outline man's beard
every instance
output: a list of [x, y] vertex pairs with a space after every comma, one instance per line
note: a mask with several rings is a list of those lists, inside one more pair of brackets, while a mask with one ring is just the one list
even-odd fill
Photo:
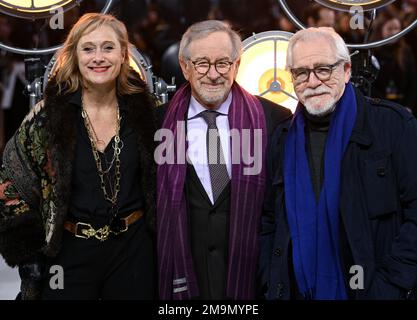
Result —
[[307, 96], [310, 96], [324, 93], [328, 93], [331, 94], [330, 90], [322, 86], [319, 87], [315, 89], [307, 89], [302, 93], [302, 97], [305, 101], [304, 105], [308, 113], [312, 115], [319, 116], [324, 116], [332, 112], [333, 112], [334, 108], [335, 108], [336, 102], [333, 97], [329, 97], [331, 98], [325, 103], [318, 108], [314, 106], [317, 104], [313, 104], [307, 101], [309, 100], [304, 98]]
[[210, 92], [205, 90], [202, 90], [199, 92], [201, 100], [205, 103], [210, 105], [211, 104], [219, 105], [225, 101], [229, 93], [224, 86], [218, 91], [214, 92]]

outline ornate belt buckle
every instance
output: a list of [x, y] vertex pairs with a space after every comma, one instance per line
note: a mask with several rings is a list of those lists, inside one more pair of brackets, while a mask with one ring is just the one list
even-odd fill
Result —
[[94, 237], [99, 240], [102, 241], [104, 241], [108, 239], [110, 232], [110, 227], [107, 225], [95, 231]]
[[[76, 225], [76, 229], [75, 236], [79, 238], [88, 239], [92, 237], [94, 237], [100, 241], [104, 241], [108, 239], [110, 233], [110, 229], [108, 225], [105, 226], [97, 230], [94, 229], [91, 225], [86, 223], [78, 222]], [[80, 226], [85, 228], [83, 228], [79, 229]]]
[[[95, 231], [92, 227], [91, 224], [81, 222], [77, 222], [76, 224], [75, 237], [79, 238], [88, 239], [93, 236], [95, 235]], [[79, 227], [85, 227], [80, 229]]]

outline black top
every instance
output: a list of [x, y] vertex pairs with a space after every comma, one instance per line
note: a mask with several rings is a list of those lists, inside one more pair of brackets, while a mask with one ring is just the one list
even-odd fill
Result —
[[306, 130], [307, 132], [306, 137], [307, 151], [314, 192], [317, 200], [319, 199], [324, 177], [324, 153], [331, 117], [333, 113], [323, 116], [315, 116], [310, 114], [304, 110], [304, 114], [306, 121]]
[[[71, 96], [70, 102], [79, 108], [79, 114], [77, 118], [77, 127], [75, 153], [73, 167], [71, 191], [71, 198], [69, 208], [69, 220], [95, 223], [98, 225], [108, 224], [112, 216], [111, 203], [105, 200], [95, 160], [94, 159], [91, 145], [81, 112], [81, 91], [79, 90]], [[127, 126], [126, 121], [128, 114], [128, 110], [125, 102], [122, 97], [118, 97], [121, 119], [120, 135], [123, 145], [120, 156], [120, 171], [121, 175], [117, 206], [119, 217], [124, 217], [136, 210], [144, 207], [145, 203], [144, 195], [140, 181], [140, 167], [139, 152], [137, 144], [137, 133], [131, 128]], [[103, 153], [99, 152], [101, 159], [103, 169], [107, 168], [106, 161], [110, 162], [113, 156], [113, 151], [114, 136]], [[114, 181], [115, 163], [110, 170], [111, 187], [114, 185]], [[109, 184], [107, 183], [107, 192], [109, 193]]]

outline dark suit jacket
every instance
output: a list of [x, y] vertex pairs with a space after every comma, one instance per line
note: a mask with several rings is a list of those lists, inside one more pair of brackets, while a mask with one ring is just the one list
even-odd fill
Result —
[[[217, 243], [216, 249], [223, 255], [227, 257], [228, 245], [227, 247], [228, 231], [228, 227], [227, 218], [230, 214], [230, 188], [226, 188], [218, 200], [223, 199], [222, 201], [218, 201], [219, 209], [216, 215], [220, 214], [227, 219], [221, 219], [221, 222], [208, 219], [206, 228], [217, 233], [217, 236], [212, 234], [208, 235], [208, 239], [217, 239], [217, 241], [211, 241]], [[258, 97], [264, 111], [266, 123], [268, 140], [268, 146], [272, 133], [279, 124], [287, 120], [291, 117], [291, 111], [259, 96]], [[190, 193], [190, 190], [186, 191], [187, 206], [188, 214], [193, 213], [194, 218], [189, 221], [200, 221], [200, 223], [194, 223], [193, 229], [198, 225], [202, 225], [201, 221], [205, 221], [202, 217], [208, 216], [210, 210], [215, 210], [216, 205], [210, 209], [211, 205], [209, 202], [206, 211], [202, 210], [196, 212], [190, 209], [189, 204], [195, 202], [196, 193]], [[216, 284], [215, 288], [221, 288], [222, 280], [216, 278], [222, 278], [223, 273], [228, 269], [224, 265], [224, 261], [227, 265], [227, 259], [225, 260], [216, 260], [217, 270], [213, 264], [214, 260], [209, 264], [211, 267], [211, 281], [210, 286]], [[190, 175], [193, 172], [189, 169], [187, 172], [187, 181], [192, 184], [194, 189], [198, 189], [200, 193], [205, 195], [204, 189], [195, 173]], [[158, 107], [156, 112], [159, 128], [163, 124], [165, 113], [170, 103]], [[201, 263], [197, 263], [197, 268], [200, 264], [200, 269], [195, 269], [200, 276], [199, 285], [203, 285], [203, 289], [207, 289], [208, 286], [204, 278], [200, 274], [208, 274], [203, 265], [201, 268]], [[198, 257], [204, 254], [204, 249], [200, 246], [194, 250], [193, 259], [206, 260]], [[205, 205], [204, 197], [198, 200], [204, 202], [198, 206], [193, 207], [200, 207]], [[199, 241], [194, 241], [196, 247]], [[198, 233], [200, 230], [192, 230], [194, 231]], [[221, 293], [221, 290], [214, 290]], [[216, 297], [223, 296], [218, 294]], [[267, 154], [269, 148], [267, 146]], [[190, 198], [193, 194], [194, 198]], [[184, 114], [184, 119], [187, 117]], [[225, 220], [225, 223], [220, 223]], [[205, 292], [208, 290], [202, 290]]]
[[[411, 298], [415, 293], [411, 290], [417, 286], [417, 120], [402, 107], [383, 100], [366, 98], [357, 90], [357, 118], [342, 162], [341, 177], [340, 206], [341, 223], [345, 231], [349, 248], [352, 254], [354, 264], [362, 267], [364, 288], [356, 291], [355, 299], [390, 299]], [[262, 220], [260, 268], [266, 299], [291, 299], [293, 283], [288, 262], [291, 255], [290, 234], [286, 216], [283, 171], [283, 159], [285, 140], [291, 121], [286, 121], [278, 126], [272, 137], [269, 159], [266, 198]], [[346, 279], [347, 287], [354, 273]], [[342, 255], [344, 250], [341, 243]]]

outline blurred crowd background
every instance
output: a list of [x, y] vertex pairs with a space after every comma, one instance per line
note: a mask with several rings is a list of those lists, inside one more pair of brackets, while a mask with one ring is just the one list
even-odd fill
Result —
[[[171, 77], [175, 75], [177, 87], [184, 81], [175, 66], [177, 46], [185, 29], [194, 22], [206, 19], [217, 19], [226, 21], [239, 31], [243, 39], [262, 31], [277, 30], [293, 32], [297, 30], [280, 8], [277, 0], [116, 0], [110, 11], [125, 23], [130, 34], [130, 40], [152, 67], [153, 74], [162, 78], [167, 82], [171, 82]], [[401, 103], [417, 116], [417, 28], [395, 43], [372, 50], [381, 65], [379, 75], [372, 87], [371, 95], [392, 100]], [[50, 29], [48, 19], [32, 20], [17, 18], [0, 13], [0, 43], [28, 49], [49, 47], [61, 44], [73, 23], [85, 12], [99, 12], [105, 6], [106, 0], [83, 0], [81, 4], [66, 12], [64, 19], [64, 29]], [[28, 97], [22, 94], [26, 83], [24, 69], [23, 56], [0, 50], [0, 154], [5, 143], [12, 135], [29, 109]], [[286, 2], [297, 17], [308, 26], [327, 26], [334, 27], [348, 43], [360, 43], [364, 41], [365, 33], [362, 29], [352, 30], [350, 26], [351, 16], [347, 13], [326, 8], [311, 0], [287, 0]], [[392, 4], [379, 10], [368, 41], [382, 39], [398, 32], [417, 19], [417, 0], [397, 0]], [[53, 55], [47, 55], [40, 57], [46, 66]]]

